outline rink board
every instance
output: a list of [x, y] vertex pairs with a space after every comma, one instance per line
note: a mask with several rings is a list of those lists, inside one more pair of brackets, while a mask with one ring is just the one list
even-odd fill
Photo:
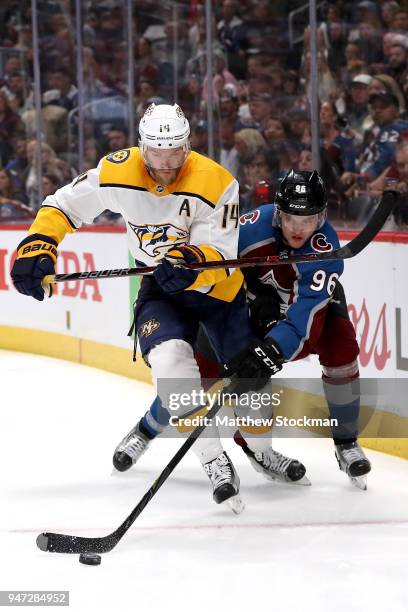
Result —
[[[42, 303], [25, 299], [15, 291], [10, 280], [9, 271], [15, 256], [15, 246], [26, 234], [24, 227], [6, 228], [0, 228], [0, 348], [51, 355], [146, 381], [150, 381], [150, 373], [140, 356], [134, 364], [131, 359], [133, 341], [127, 335], [131, 322], [132, 303], [135, 295], [135, 282], [128, 279], [110, 279], [63, 283], [58, 286], [58, 295]], [[404, 262], [407, 256], [407, 236], [384, 233], [355, 259], [345, 262], [345, 271], [342, 279], [348, 300], [350, 316], [356, 328], [360, 349], [360, 371], [363, 378], [404, 378], [408, 376], [408, 288], [405, 278]], [[123, 228], [92, 228], [67, 236], [59, 250], [58, 273], [129, 267], [129, 256]], [[366, 439], [367, 446], [408, 458], [408, 441], [401, 437], [393, 439], [393, 431], [404, 432], [406, 427], [404, 418], [399, 416], [404, 406], [394, 405], [377, 411], [375, 424], [387, 438]], [[320, 370], [312, 358], [286, 367], [288, 377], [315, 378], [320, 376]], [[307, 397], [292, 389], [294, 407], [298, 405], [304, 414]], [[343, 237], [348, 241], [353, 235], [348, 234]]]

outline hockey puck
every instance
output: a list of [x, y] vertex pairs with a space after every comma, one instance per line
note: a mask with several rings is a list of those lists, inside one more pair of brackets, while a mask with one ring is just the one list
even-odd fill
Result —
[[83, 564], [95, 566], [101, 564], [101, 556], [97, 554], [89, 553], [81, 553], [79, 557], [79, 562]]

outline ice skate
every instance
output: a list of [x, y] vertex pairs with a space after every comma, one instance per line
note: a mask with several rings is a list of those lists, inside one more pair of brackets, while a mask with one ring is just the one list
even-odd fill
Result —
[[349, 443], [335, 445], [335, 454], [340, 470], [344, 471], [349, 477], [352, 484], [362, 490], [367, 490], [367, 475], [371, 469], [371, 465], [357, 441]]
[[240, 513], [244, 510], [244, 505], [239, 493], [240, 480], [233, 465], [226, 452], [223, 452], [213, 460], [203, 465], [205, 471], [210, 479], [213, 486], [213, 499], [218, 504], [227, 504], [236, 515]]
[[240, 446], [247, 456], [251, 464], [257, 472], [261, 473], [264, 477], [270, 480], [305, 486], [310, 486], [311, 483], [305, 474], [306, 470], [305, 466], [297, 460], [288, 457], [274, 450], [271, 446], [264, 451], [260, 452], [255, 452], [251, 450], [244, 439], [238, 431], [234, 436], [234, 441]]
[[122, 440], [115, 450], [113, 457], [113, 464], [116, 469], [121, 472], [127, 471], [132, 465], [136, 463], [148, 447], [152, 440], [151, 440], [140, 431], [138, 423]]

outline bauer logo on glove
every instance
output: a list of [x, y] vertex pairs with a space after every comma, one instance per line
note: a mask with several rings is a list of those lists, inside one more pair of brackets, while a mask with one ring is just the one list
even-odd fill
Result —
[[[45, 293], [42, 284], [42, 280], [46, 275], [55, 275], [55, 266], [57, 259], [57, 242], [53, 239], [47, 236], [40, 234], [32, 234], [23, 240], [17, 247], [17, 258], [11, 270], [11, 277], [17, 291], [24, 295], [28, 295], [40, 301], [44, 301]], [[52, 294], [52, 289], [50, 285], [49, 292], [50, 298]]]

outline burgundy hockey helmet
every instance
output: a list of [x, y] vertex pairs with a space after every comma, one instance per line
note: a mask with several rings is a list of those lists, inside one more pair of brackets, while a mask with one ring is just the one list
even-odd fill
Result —
[[326, 210], [327, 205], [326, 192], [324, 184], [322, 179], [316, 170], [311, 172], [307, 171], [296, 171], [291, 169], [281, 181], [277, 191], [275, 200], [279, 210], [288, 214], [307, 216], [321, 213]]

